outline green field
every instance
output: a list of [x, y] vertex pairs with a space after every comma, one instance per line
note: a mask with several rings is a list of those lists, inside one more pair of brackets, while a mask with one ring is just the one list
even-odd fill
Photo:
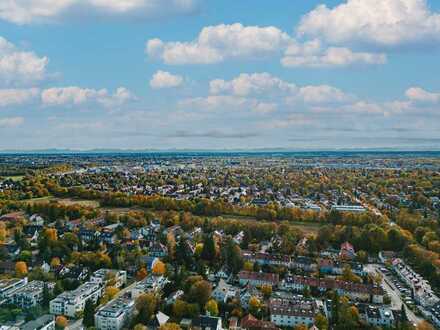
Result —
[[7, 176], [3, 178], [6, 180], [11, 180], [17, 182], [22, 181], [24, 177], [25, 176]]

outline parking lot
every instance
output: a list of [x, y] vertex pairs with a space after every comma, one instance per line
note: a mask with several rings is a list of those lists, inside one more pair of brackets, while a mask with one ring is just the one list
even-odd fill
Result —
[[411, 323], [417, 324], [424, 319], [419, 317], [410, 309], [415, 306], [415, 302], [413, 300], [411, 296], [411, 291], [406, 287], [397, 279], [395, 275], [382, 266], [374, 264], [371, 264], [366, 266], [367, 271], [371, 273], [377, 273], [381, 275], [383, 279], [382, 284], [383, 288], [387, 293], [391, 300], [391, 307], [394, 309], [398, 309], [402, 308], [403, 303], [406, 307], [406, 313], [408, 318]]

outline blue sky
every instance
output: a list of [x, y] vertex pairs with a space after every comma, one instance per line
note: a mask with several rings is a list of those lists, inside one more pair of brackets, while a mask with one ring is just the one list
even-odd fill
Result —
[[438, 149], [440, 138], [440, 67], [438, 63], [440, 39], [440, 3], [432, 0], [351, 0], [269, 1], [150, 0], [12, 0], [0, 5], [0, 149], [90, 148], [213, 148], [218, 149], [279, 147], [294, 149], [385, 147]]

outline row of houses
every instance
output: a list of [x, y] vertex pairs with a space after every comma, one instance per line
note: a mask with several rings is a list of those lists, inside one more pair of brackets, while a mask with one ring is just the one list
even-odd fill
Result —
[[435, 294], [430, 285], [428, 281], [424, 279], [421, 275], [416, 272], [402, 260], [397, 258], [392, 261], [393, 268], [397, 275], [411, 290], [415, 301], [423, 307], [429, 307], [433, 306], [440, 301], [440, 298]]
[[330, 278], [316, 278], [301, 276], [287, 276], [280, 284], [281, 288], [288, 290], [292, 290], [300, 292], [307, 288], [315, 288], [323, 292], [329, 290], [336, 290], [341, 295], [345, 295], [356, 301], [372, 301], [373, 303], [382, 304], [385, 293], [382, 287], [379, 286], [362, 284], [337, 280]]
[[344, 258], [340, 259], [334, 258], [320, 258], [316, 261], [312, 258], [304, 256], [291, 257], [287, 255], [280, 255], [268, 253], [243, 251], [243, 259], [261, 265], [287, 267], [285, 268], [300, 270], [306, 272], [314, 272], [318, 270], [322, 273], [334, 275], [342, 275], [344, 267], [349, 267], [356, 274], [360, 276], [367, 275], [362, 264], [350, 261], [346, 258], [348, 254], [352, 254], [351, 249], [349, 246], [344, 245], [342, 251]]

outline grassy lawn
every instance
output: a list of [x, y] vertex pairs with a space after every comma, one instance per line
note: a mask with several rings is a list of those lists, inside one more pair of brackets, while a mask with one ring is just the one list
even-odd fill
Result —
[[77, 199], [71, 198], [53, 198], [52, 200], [56, 201], [61, 204], [68, 205], [73, 205], [78, 204], [82, 206], [89, 207], [97, 208], [101, 206], [100, 205], [98, 201], [92, 200]]
[[47, 196], [43, 197], [39, 197], [37, 198], [27, 199], [24, 200], [22, 201], [30, 204], [34, 204], [37, 203], [46, 202], [51, 200], [54, 198], [51, 196]]
[[3, 178], [6, 180], [11, 180], [16, 182], [21, 181], [23, 180], [24, 176], [7, 176]]
[[23, 201], [31, 204], [48, 202], [49, 201], [56, 201], [61, 204], [68, 205], [73, 205], [78, 204], [82, 206], [97, 208], [100, 206], [98, 201], [69, 198], [58, 198], [51, 196], [45, 196], [47, 197], [36, 198], [25, 200]]

